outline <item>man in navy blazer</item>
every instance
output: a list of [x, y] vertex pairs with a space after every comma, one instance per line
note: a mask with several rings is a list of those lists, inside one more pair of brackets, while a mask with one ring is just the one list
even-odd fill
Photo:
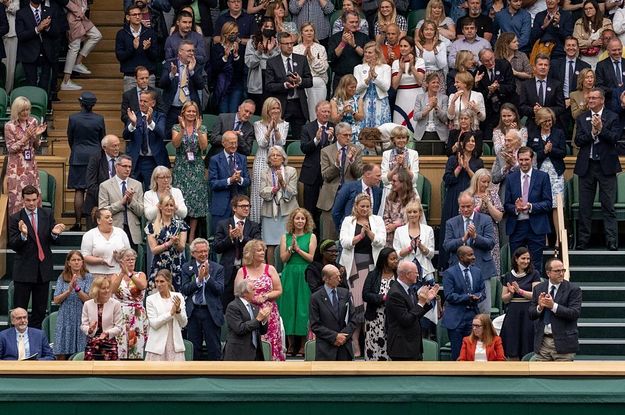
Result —
[[[26, 359], [36, 354], [38, 360], [55, 360], [53, 352], [43, 331], [35, 328], [28, 328], [28, 312], [24, 309], [19, 307], [11, 310], [11, 322], [14, 327], [0, 332], [0, 360], [21, 360]], [[20, 355], [20, 337], [22, 338], [23, 350], [22, 355]]]
[[481, 270], [482, 277], [485, 281], [485, 300], [480, 303], [480, 312], [490, 314], [491, 296], [489, 280], [499, 274], [492, 257], [491, 251], [495, 245], [494, 230], [491, 217], [487, 215], [474, 211], [473, 197], [468, 192], [462, 192], [458, 199], [460, 214], [448, 220], [445, 225], [445, 238], [443, 244], [444, 249], [449, 253], [449, 267], [458, 263], [457, 250], [462, 246], [470, 246], [473, 250], [475, 257], [474, 265]]
[[133, 170], [132, 177], [137, 180], [142, 182], [144, 189], [150, 189], [151, 176], [155, 167], [160, 166], [171, 167], [165, 144], [165, 116], [155, 110], [157, 93], [153, 91], [142, 91], [140, 97], [139, 107], [141, 112], [136, 113], [129, 107], [127, 111], [129, 121], [124, 130], [124, 138], [129, 141], [127, 153], [132, 159]]
[[575, 143], [580, 149], [576, 162], [574, 172], [579, 178], [579, 190], [580, 208], [577, 249], [586, 249], [590, 238], [591, 230], [591, 212], [595, 194], [598, 185], [606, 238], [606, 242], [608, 250], [616, 250], [618, 229], [614, 206], [617, 188], [617, 181], [616, 174], [622, 170], [617, 152], [617, 143], [623, 130], [617, 127], [619, 121], [617, 115], [605, 108], [604, 101], [604, 92], [599, 88], [594, 88], [588, 95], [588, 106], [589, 110], [581, 114], [576, 121], [576, 135], [574, 139]]
[[212, 192], [212, 196], [210, 206], [210, 211], [212, 218], [212, 229], [215, 229], [219, 222], [231, 216], [230, 206], [231, 198], [238, 194], [245, 194], [250, 183], [250, 178], [248, 173], [246, 157], [241, 154], [236, 152], [238, 145], [238, 135], [233, 131], [226, 131], [222, 137], [222, 143], [224, 150], [211, 158], [209, 164], [209, 185]]
[[340, 233], [340, 227], [345, 217], [351, 215], [354, 202], [357, 195], [361, 193], [368, 193], [372, 199], [372, 210], [373, 214], [377, 214], [381, 204], [382, 190], [380, 186], [381, 178], [381, 170], [379, 165], [371, 164], [368, 163], [363, 165], [362, 172], [362, 176], [361, 180], [354, 181], [345, 183], [338, 192], [332, 211], [333, 220], [335, 224], [337, 232]]
[[224, 269], [220, 264], [208, 260], [209, 250], [209, 244], [207, 240], [197, 237], [190, 245], [192, 260], [182, 265], [181, 292], [186, 298], [186, 312], [188, 317], [187, 336], [194, 346], [194, 360], [201, 360], [202, 354], [202, 342], [206, 344], [208, 355], [208, 360], [221, 360], [221, 328], [224, 323], [224, 317], [221, 299], [224, 287]]
[[472, 327], [472, 320], [479, 312], [478, 304], [485, 299], [485, 284], [480, 269], [472, 265], [475, 259], [474, 252], [471, 247], [462, 245], [457, 252], [459, 262], [443, 272], [443, 283], [445, 299], [445, 310], [441, 323], [443, 327], [447, 328], [451, 345], [451, 359], [456, 361], [460, 353], [463, 338], [471, 333]]
[[542, 262], [542, 258], [546, 235], [550, 233], [550, 218], [553, 208], [550, 179], [547, 173], [532, 168], [532, 163], [534, 156], [534, 151], [529, 147], [523, 146], [518, 151], [517, 156], [519, 169], [509, 174], [506, 181], [504, 209], [507, 215], [506, 226], [506, 234], [509, 235], [510, 252], [514, 252], [519, 246], [527, 246], [530, 252], [532, 263], [539, 267]]

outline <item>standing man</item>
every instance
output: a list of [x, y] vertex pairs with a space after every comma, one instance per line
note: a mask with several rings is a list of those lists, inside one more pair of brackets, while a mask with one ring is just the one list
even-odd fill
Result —
[[170, 167], [169, 157], [165, 145], [165, 116], [155, 109], [157, 93], [153, 91], [143, 91], [140, 95], [139, 107], [141, 112], [135, 112], [130, 107], [127, 111], [128, 121], [124, 133], [124, 138], [129, 141], [126, 153], [132, 158], [133, 167], [132, 178], [142, 182], [144, 189], [149, 189], [153, 169], [160, 166]]
[[16, 255], [13, 264], [14, 300], [14, 306], [27, 309], [32, 295], [32, 327], [40, 328], [47, 311], [49, 288], [49, 282], [57, 278], [53, 268], [53, 261], [51, 246], [65, 229], [65, 225], [56, 223], [51, 210], [47, 208], [38, 208], [40, 194], [36, 187], [27, 184], [21, 191], [24, 207], [16, 213], [10, 216], [8, 227], [8, 247], [15, 251]]
[[238, 143], [237, 152], [246, 156], [250, 155], [255, 140], [254, 127], [250, 120], [255, 111], [256, 106], [253, 100], [247, 99], [240, 104], [236, 113], [223, 113], [219, 115], [212, 128], [209, 139], [211, 146], [209, 151], [205, 159], [205, 164], [207, 169], [211, 157], [223, 151], [222, 139], [225, 131], [234, 131], [238, 136]]
[[208, 360], [221, 360], [221, 345], [220, 341], [221, 327], [224, 322], [223, 310], [221, 300], [224, 288], [224, 269], [220, 264], [208, 260], [209, 250], [209, 244], [207, 240], [197, 237], [190, 245], [192, 260], [182, 265], [181, 288], [182, 294], [186, 296], [186, 311], [188, 318], [187, 332], [188, 338], [193, 344], [194, 360], [201, 360], [203, 341], [206, 345], [208, 354]]
[[451, 360], [455, 361], [459, 356], [463, 338], [471, 333], [472, 325], [472, 320], [479, 311], [478, 304], [485, 299], [485, 285], [479, 268], [472, 266], [475, 259], [473, 249], [468, 246], [460, 246], [457, 252], [459, 261], [457, 265], [452, 266], [443, 272], [443, 283], [445, 298], [445, 312], [442, 319], [442, 326], [447, 328], [451, 345]]
[[474, 56], [478, 56], [479, 52], [483, 49], [490, 49], [491, 47], [488, 41], [481, 37], [477, 36], [477, 30], [475, 20], [472, 18], [468, 17], [464, 19], [461, 29], [463, 37], [454, 41], [449, 48], [449, 52], [448, 63], [450, 68], [455, 68], [456, 58], [457, 53], [462, 50], [468, 50], [473, 52]]
[[458, 201], [460, 214], [448, 220], [445, 225], [445, 238], [443, 244], [445, 251], [449, 253], [449, 267], [458, 263], [458, 257], [457, 252], [461, 246], [470, 246], [473, 250], [475, 258], [474, 265], [480, 269], [482, 276], [485, 281], [485, 299], [479, 304], [481, 313], [490, 314], [491, 302], [490, 279], [499, 274], [492, 257], [491, 251], [495, 245], [494, 228], [490, 216], [474, 211], [474, 203], [472, 195], [464, 191], [458, 196]]
[[136, 113], [140, 111], [139, 102], [141, 93], [145, 91], [154, 91], [156, 94], [156, 104], [155, 109], [162, 113], [163, 113], [162, 109], [163, 105], [161, 95], [161, 91], [149, 85], [150, 73], [146, 67], [142, 66], [138, 66], [135, 70], [135, 75], [136, 87], [128, 90], [122, 95], [121, 114], [121, 120], [126, 126], [128, 123], [128, 110], [130, 109]]
[[563, 86], [562, 90], [565, 99], [566, 107], [570, 107], [569, 99], [570, 93], [577, 90], [578, 76], [583, 68], [590, 68], [590, 65], [579, 58], [579, 52], [578, 39], [572, 36], [568, 36], [564, 42], [564, 47], [565, 57], [556, 59], [550, 64], [549, 76], [559, 81]]
[[399, 39], [400, 31], [399, 26], [395, 23], [391, 23], [386, 26], [386, 35], [380, 47], [385, 59], [386, 63], [391, 67], [394, 60], [399, 59], [400, 55]]
[[529, 12], [523, 8], [523, 0], [508, 0], [508, 7], [503, 9], [496, 13], [494, 21], [501, 31], [501, 33], [507, 32], [511, 32], [515, 34], [519, 43], [519, 49], [525, 52], [529, 51], [531, 48], [530, 44], [531, 24], [531, 16]]
[[[476, 32], [478, 36], [485, 39], [486, 41], [491, 42], [493, 35], [493, 21], [488, 14], [482, 14], [482, 0], [468, 0], [467, 3], [468, 8], [465, 16], [459, 19], [456, 26], [462, 28], [464, 20], [470, 18], [474, 20], [476, 27]], [[462, 33], [457, 33], [457, 37], [459, 38], [463, 37]]]
[[248, 280], [242, 280], [235, 288], [235, 300], [228, 304], [225, 317], [228, 327], [228, 336], [224, 350], [224, 361], [264, 361], [261, 336], [265, 334], [267, 330], [267, 321], [271, 311], [271, 306], [267, 305], [259, 310], [258, 307], [252, 304], [255, 296], [255, 289], [252, 283]]
[[311, 329], [316, 336], [316, 361], [353, 361], [353, 353], [351, 337], [356, 326], [361, 323], [356, 320], [358, 313], [353, 312], [354, 308], [349, 290], [338, 286], [341, 280], [340, 272], [335, 265], [326, 265], [322, 270], [323, 287], [311, 295], [309, 318]]
[[316, 120], [307, 123], [302, 129], [300, 147], [302, 152], [305, 154], [299, 177], [299, 181], [303, 183], [304, 189], [303, 198], [304, 206], [311, 214], [318, 231], [320, 224], [320, 212], [317, 206], [320, 191], [323, 181], [321, 175], [320, 156], [322, 148], [335, 143], [334, 124], [329, 121], [331, 110], [331, 106], [328, 101], [322, 100], [316, 106]]
[[391, 360], [418, 361], [423, 360], [423, 350], [420, 320], [432, 307], [431, 301], [435, 299], [440, 288], [437, 284], [431, 287], [424, 285], [417, 292], [416, 285], [419, 274], [416, 264], [412, 262], [401, 261], [397, 270], [398, 275], [396, 283], [392, 284], [386, 296], [385, 310], [386, 318], [387, 352]]
[[115, 164], [120, 152], [120, 140], [116, 135], [108, 134], [101, 141], [101, 146], [102, 150], [100, 154], [90, 158], [86, 174], [86, 181], [87, 187], [85, 201], [83, 207], [83, 212], [87, 217], [87, 231], [95, 226], [93, 219], [94, 210], [98, 207], [99, 193], [99, 188], [100, 184], [109, 179], [114, 177], [116, 173]]
[[36, 355], [36, 360], [56, 360], [47, 338], [44, 332], [40, 329], [28, 327], [28, 313], [24, 308], [18, 307], [12, 310], [10, 314], [13, 329], [10, 328], [0, 332], [0, 360], [24, 360]]
[[551, 55], [552, 58], [559, 58], [564, 56], [564, 41], [566, 37], [573, 34], [574, 22], [572, 14], [559, 7], [559, 0], [546, 0], [546, 10], [540, 12], [535, 15], [532, 28], [530, 45], [533, 45], [537, 40], [544, 44], [549, 43], [553, 45]]
[[362, 175], [361, 180], [354, 181], [346, 183], [341, 188], [336, 196], [332, 212], [333, 219], [337, 233], [340, 233], [340, 228], [344, 218], [351, 215], [354, 202], [357, 195], [364, 192], [370, 196], [373, 215], [377, 213], [380, 207], [382, 196], [382, 188], [380, 187], [381, 177], [381, 169], [379, 165], [367, 163], [362, 166]]
[[311, 71], [306, 56], [292, 53], [296, 38], [287, 32], [280, 32], [277, 38], [280, 48], [280, 54], [268, 60], [267, 65], [264, 89], [268, 94], [273, 96], [280, 101], [283, 113], [283, 119], [289, 122], [293, 138], [300, 138], [302, 126], [308, 121], [308, 106], [305, 88], [311, 88], [313, 84]]
[[[524, 81], [521, 86], [521, 94], [519, 110], [521, 116], [527, 116], [526, 128], [530, 131], [534, 131], [539, 128], [535, 121], [535, 114], [541, 107], [548, 107], [552, 109], [558, 120], [565, 110], [565, 106], [561, 83], [553, 78], [548, 77], [550, 66], [550, 57], [544, 54], [538, 54], [534, 66], [534, 77]], [[561, 128], [563, 127], [560, 122]]]
[[327, 47], [329, 37], [331, 33], [330, 16], [335, 10], [333, 2], [329, 0], [289, 0], [289, 10], [295, 21], [298, 28], [301, 28], [305, 23], [312, 22], [315, 28], [316, 37], [321, 45]]
[[582, 300], [582, 292], [580, 288], [564, 279], [566, 271], [563, 267], [563, 263], [557, 258], [550, 258], [545, 265], [545, 270], [549, 281], [542, 282], [534, 287], [529, 312], [530, 319], [535, 320], [534, 347], [536, 361], [573, 361], [579, 346], [577, 322], [581, 312]]
[[514, 252], [519, 246], [527, 246], [530, 252], [531, 259], [533, 264], [541, 264], [546, 237], [550, 232], [550, 218], [553, 208], [550, 179], [548, 174], [532, 167], [534, 152], [530, 147], [524, 146], [518, 150], [517, 156], [519, 168], [508, 175], [505, 182], [505, 196], [504, 209], [507, 214], [506, 227], [506, 233], [509, 237], [510, 252]]
[[113, 216], [113, 225], [123, 229], [127, 235], [131, 243], [131, 247], [136, 251], [138, 244], [142, 242], [141, 225], [141, 218], [143, 215], [143, 190], [142, 183], [129, 177], [132, 170], [132, 159], [127, 155], [120, 155], [115, 163], [116, 175], [112, 178], [105, 181], [99, 186], [99, 197], [98, 208], [106, 208], [110, 210]]
[[620, 96], [624, 89], [625, 71], [625, 60], [622, 59], [623, 47], [621, 41], [615, 37], [609, 41], [607, 47], [608, 57], [597, 63], [596, 70], [596, 86], [602, 89], [604, 93], [604, 96], [610, 103], [614, 94]]
[[[344, 11], [341, 17], [344, 25], [344, 31], [333, 34], [330, 38], [328, 46], [328, 56], [334, 76], [332, 87], [333, 92], [335, 90], [340, 80], [344, 75], [353, 74], [354, 67], [362, 63], [364, 52], [364, 45], [369, 41], [369, 37], [365, 34], [359, 31], [360, 23], [360, 17], [358, 13], [354, 11]], [[373, 22], [369, 22], [369, 26], [372, 38]]]
[[574, 172], [579, 178], [579, 190], [580, 208], [577, 249], [582, 250], [587, 249], [591, 233], [592, 216], [591, 218], [592, 206], [598, 185], [606, 238], [606, 243], [609, 250], [616, 251], [618, 230], [614, 206], [617, 190], [616, 186], [617, 182], [616, 175], [621, 169], [616, 146], [622, 132], [617, 126], [618, 122], [618, 116], [604, 107], [604, 92], [599, 88], [594, 88], [588, 95], [588, 106], [589, 110], [581, 114], [576, 120], [576, 134], [574, 142], [580, 149], [576, 162]]
[[184, 40], [190, 42], [194, 45], [195, 55], [198, 68], [202, 68], [208, 60], [205, 45], [204, 37], [193, 29], [193, 14], [183, 10], [178, 12], [175, 25], [176, 29], [167, 39], [165, 43], [165, 59], [168, 61], [174, 61], [176, 58], [180, 43]]

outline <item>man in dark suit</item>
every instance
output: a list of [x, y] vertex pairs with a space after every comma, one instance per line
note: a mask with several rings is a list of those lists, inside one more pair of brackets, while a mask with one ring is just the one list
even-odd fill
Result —
[[531, 34], [531, 40], [530, 45], [533, 45], [539, 39], [541, 43], [551, 43], [555, 44], [550, 55], [554, 58], [559, 58], [564, 56], [564, 52], [563, 48], [565, 37], [573, 35], [574, 23], [573, 17], [570, 12], [566, 11], [559, 7], [559, 0], [546, 0], [547, 9], [536, 14], [534, 18]]
[[420, 320], [432, 307], [431, 302], [436, 296], [439, 290], [438, 284], [431, 287], [423, 285], [417, 292], [416, 285], [419, 274], [416, 264], [412, 262], [404, 261], [399, 263], [397, 271], [398, 276], [396, 282], [391, 285], [386, 297], [385, 310], [386, 318], [387, 352], [391, 360], [413, 360], [418, 361], [423, 360], [422, 354], [423, 350]]
[[43, 0], [31, 0], [29, 4], [17, 11], [15, 21], [15, 29], [18, 40], [17, 61], [22, 63], [28, 85], [37, 86], [45, 90], [50, 94], [51, 81], [56, 84], [56, 79], [51, 79], [52, 67], [57, 63], [59, 50], [57, 46], [60, 35], [60, 28], [63, 23], [60, 19], [56, 4], [50, 2], [50, 6], [45, 6]]
[[234, 131], [238, 136], [238, 143], [237, 152], [246, 156], [250, 156], [255, 138], [254, 127], [250, 120], [255, 111], [256, 106], [253, 100], [249, 99], [239, 105], [237, 113], [231, 113], [219, 114], [218, 118], [212, 128], [209, 139], [211, 147], [205, 159], [205, 164], [207, 169], [211, 157], [223, 151], [222, 139], [223, 135], [226, 131]]
[[472, 320], [479, 311], [478, 304], [485, 299], [485, 286], [480, 269], [472, 265], [475, 259], [473, 249], [468, 246], [461, 246], [457, 252], [459, 263], [449, 268], [443, 272], [443, 283], [445, 298], [445, 311], [441, 322], [443, 327], [447, 328], [451, 345], [451, 360], [457, 360], [460, 353], [463, 338], [471, 333]]
[[248, 280], [242, 280], [235, 288], [235, 299], [227, 306], [225, 318], [228, 326], [228, 337], [224, 349], [224, 361], [260, 361], [264, 360], [263, 356], [261, 336], [267, 332], [267, 320], [271, 312], [271, 306], [266, 306], [259, 310], [258, 307], [252, 304], [255, 294], [255, 290], [253, 284]]
[[196, 238], [190, 245], [191, 254], [193, 258], [188, 262], [182, 265], [181, 288], [182, 294], [186, 296], [186, 312], [188, 317], [187, 336], [194, 346], [194, 360], [201, 360], [203, 341], [206, 345], [208, 354], [208, 360], [221, 360], [221, 345], [220, 340], [221, 330], [224, 320], [221, 298], [224, 288], [224, 269], [220, 264], [208, 260], [209, 252], [209, 243], [206, 239]]
[[236, 152], [238, 144], [238, 137], [236, 133], [232, 131], [228, 131], [223, 134], [222, 143], [224, 150], [211, 158], [209, 164], [209, 185], [212, 192], [212, 196], [210, 206], [210, 211], [212, 219], [212, 227], [214, 230], [218, 223], [224, 219], [230, 217], [230, 203], [233, 197], [240, 194], [245, 194], [250, 184], [250, 179], [247, 168], [247, 160], [245, 156]]
[[[8, 33], [10, 29], [6, 11], [6, 6], [2, 3], [0, 3], [0, 37], [4, 37]], [[0, 59], [4, 59], [6, 56], [6, 54], [3, 42], [0, 42]]]
[[125, 126], [129, 123], [128, 114], [128, 110], [130, 109], [136, 113], [140, 112], [140, 104], [139, 106], [140, 94], [144, 91], [152, 91], [156, 92], [156, 101], [155, 110], [164, 114], [163, 109], [163, 104], [160, 90], [149, 85], [150, 73], [146, 67], [142, 66], [138, 66], [135, 70], [136, 87], [128, 90], [122, 95], [121, 114], [121, 120]]
[[542, 54], [538, 54], [534, 68], [534, 77], [523, 82], [521, 86], [521, 94], [519, 110], [521, 116], [527, 116], [527, 121], [526, 126], [528, 130], [534, 130], [538, 127], [535, 121], [535, 113], [542, 107], [550, 107], [554, 112], [558, 120], [565, 110], [565, 106], [561, 83], [554, 79], [548, 77], [550, 65], [550, 60], [549, 56]]
[[27, 309], [32, 293], [32, 327], [41, 328], [41, 324], [45, 316], [48, 304], [49, 281], [56, 280], [57, 276], [53, 270], [53, 259], [50, 245], [54, 243], [58, 237], [66, 228], [62, 223], [56, 224], [52, 211], [47, 208], [38, 208], [40, 194], [36, 187], [28, 185], [21, 190], [24, 208], [10, 216], [8, 228], [8, 247], [16, 252], [13, 264], [14, 300], [14, 306]]
[[87, 217], [87, 229], [92, 229], [95, 225], [92, 217], [94, 209], [98, 206], [100, 184], [109, 179], [114, 177], [116, 173], [115, 165], [117, 157], [120, 155], [120, 140], [117, 136], [109, 134], [105, 136], [101, 141], [102, 150], [100, 154], [91, 158], [87, 167], [86, 180], [87, 186], [85, 200], [83, 207], [83, 212]]
[[596, 86], [603, 90], [606, 101], [609, 105], [605, 104], [612, 112], [620, 112], [622, 109], [618, 99], [625, 89], [624, 85], [625, 75], [625, 62], [622, 58], [623, 47], [620, 39], [617, 36], [609, 41], [607, 47], [608, 57], [597, 63], [595, 72], [596, 76]]
[[143, 91], [140, 95], [140, 112], [135, 112], [129, 107], [128, 112], [128, 122], [124, 131], [124, 137], [128, 142], [127, 153], [132, 159], [133, 168], [132, 177], [137, 180], [142, 182], [144, 189], [149, 189], [152, 173], [155, 167], [160, 166], [171, 167], [165, 144], [165, 115], [155, 110], [157, 92], [153, 91]]
[[531, 304], [529, 308], [529, 318], [535, 320], [534, 343], [535, 359], [541, 361], [573, 361], [579, 346], [577, 322], [581, 312], [582, 300], [582, 292], [580, 288], [564, 279], [566, 271], [563, 267], [562, 261], [556, 258], [550, 258], [545, 265], [545, 270], [549, 279], [535, 286], [533, 290]]
[[607, 248], [613, 251], [617, 250], [617, 242], [618, 226], [616, 220], [614, 205], [616, 196], [617, 173], [621, 171], [621, 167], [616, 148], [617, 143], [623, 130], [617, 128], [618, 116], [604, 107], [604, 92], [599, 88], [594, 88], [588, 95], [588, 106], [589, 110], [581, 114], [576, 121], [576, 130], [575, 143], [580, 149], [576, 162], [574, 172], [579, 178], [579, 198], [580, 208], [577, 249], [586, 249], [590, 238], [592, 218], [591, 217], [592, 207], [598, 184], [603, 217]]
[[236, 274], [242, 263], [243, 248], [250, 240], [257, 239], [262, 239], [260, 224], [252, 221], [248, 218], [250, 211], [250, 200], [248, 195], [240, 194], [233, 197], [231, 204], [233, 216], [219, 222], [216, 227], [214, 246], [215, 252], [221, 255], [221, 263], [225, 270], [225, 287], [222, 302], [225, 308], [233, 299], [234, 281]]
[[553, 209], [550, 178], [548, 174], [531, 167], [534, 156], [533, 150], [529, 147], [524, 146], [519, 149], [517, 155], [519, 168], [507, 176], [505, 184], [505, 195], [504, 210], [507, 215], [506, 226], [506, 233], [509, 237], [510, 252], [514, 252], [519, 246], [527, 246], [530, 252], [531, 259], [533, 264], [542, 264], [542, 258], [546, 235], [550, 233], [550, 218]]
[[168, 70], [163, 70], [159, 85], [163, 92], [163, 111], [166, 115], [165, 130], [168, 140], [171, 136], [171, 130], [173, 125], [177, 122], [183, 105], [190, 100], [196, 103], [201, 109], [200, 93], [203, 89], [205, 83], [202, 68], [196, 66], [195, 50], [193, 42], [182, 40], [178, 48], [178, 55], [177, 59], [168, 62]]
[[316, 107], [316, 120], [310, 122], [303, 126], [300, 145], [301, 151], [305, 154], [300, 173], [299, 180], [304, 186], [303, 200], [304, 208], [310, 212], [315, 222], [317, 231], [319, 229], [320, 221], [320, 211], [317, 207], [317, 204], [322, 183], [320, 160], [321, 149], [335, 142], [334, 128], [334, 124], [329, 121], [331, 110], [331, 104], [327, 101], [323, 100], [318, 103]]
[[577, 86], [578, 76], [581, 70], [590, 67], [588, 63], [581, 60], [578, 56], [579, 50], [578, 39], [572, 36], [569, 36], [565, 39], [564, 46], [565, 57], [553, 60], [550, 66], [549, 77], [555, 79], [561, 83], [563, 87], [562, 89], [565, 100], [568, 100], [571, 92], [577, 90]]
[[308, 107], [305, 89], [312, 87], [312, 75], [306, 57], [298, 54], [293, 54], [293, 47], [295, 43], [295, 37], [286, 32], [281, 32], [277, 38], [280, 45], [281, 54], [268, 60], [265, 75], [265, 91], [270, 95], [280, 100], [284, 120], [289, 122], [293, 137], [299, 138], [301, 134], [301, 128], [308, 120]]
[[491, 217], [473, 210], [474, 204], [472, 195], [463, 191], [458, 197], [458, 201], [460, 214], [448, 220], [445, 225], [445, 238], [443, 244], [445, 251], [449, 253], [449, 267], [458, 263], [457, 250], [462, 246], [469, 246], [473, 248], [475, 258], [474, 265], [480, 269], [482, 276], [485, 281], [485, 299], [479, 304], [481, 313], [489, 314], [491, 306], [491, 296], [489, 279], [499, 275], [492, 257], [491, 252], [495, 244], [494, 230]]
[[0, 360], [22, 360], [32, 358], [36, 355], [36, 360], [56, 360], [47, 338], [45, 334], [42, 330], [28, 327], [28, 313], [24, 308], [18, 307], [12, 310], [10, 314], [13, 327], [0, 332]]
[[478, 67], [476, 79], [480, 79], [476, 83], [475, 90], [483, 94], [486, 111], [486, 120], [481, 124], [485, 139], [492, 140], [492, 130], [499, 124], [501, 104], [508, 102], [518, 103], [516, 96], [516, 85], [511, 66], [507, 60], [503, 59], [496, 59], [492, 50], [488, 49], [482, 49], [479, 53], [479, 58], [482, 64]]
[[361, 323], [358, 319], [359, 313], [354, 312], [354, 308], [349, 290], [338, 286], [341, 280], [340, 271], [333, 265], [326, 265], [322, 270], [322, 277], [325, 285], [311, 296], [309, 311], [309, 318], [311, 329], [316, 336], [316, 361], [353, 361], [353, 353], [351, 337], [356, 326]]
[[381, 204], [382, 190], [380, 187], [381, 177], [381, 170], [379, 165], [371, 164], [367, 163], [362, 166], [362, 176], [361, 180], [349, 182], [343, 185], [336, 196], [334, 205], [332, 210], [332, 214], [337, 233], [339, 232], [343, 219], [347, 216], [351, 215], [354, 202], [357, 195], [361, 193], [367, 193], [372, 200], [372, 213], [377, 214]]

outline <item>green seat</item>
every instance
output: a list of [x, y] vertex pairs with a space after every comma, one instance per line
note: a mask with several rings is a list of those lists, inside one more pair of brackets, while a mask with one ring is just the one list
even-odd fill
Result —
[[272, 354], [271, 345], [270, 343], [266, 341], [262, 341], [262, 349], [264, 361], [271, 361], [272, 359]]
[[70, 357], [70, 360], [77, 361], [83, 361], [84, 359], [84, 352], [80, 352], [76, 353]]
[[53, 344], [55, 341], [55, 336], [58, 312], [53, 312], [45, 317], [42, 323], [42, 329], [46, 335], [50, 344]]
[[329, 21], [330, 25], [330, 29], [332, 29], [336, 20], [340, 19], [343, 13], [343, 10], [341, 9], [335, 9], [335, 10], [330, 16]]
[[44, 170], [39, 169], [39, 174], [40, 186], [41, 192], [42, 206], [49, 208], [54, 211], [55, 204], [56, 182], [55, 177], [49, 174]]
[[252, 147], [251, 154], [253, 156], [255, 156], [258, 150], [259, 146], [258, 147], [258, 142], [255, 140]]
[[425, 13], [425, 9], [421, 9], [417, 10], [414, 10], [409, 12], [407, 21], [408, 25], [408, 30], [407, 34], [412, 37], [419, 21], [424, 19]]
[[295, 140], [288, 145], [286, 151], [287, 149], [287, 155], [289, 156], [294, 155], [304, 155], [304, 154], [301, 149], [301, 140]]
[[169, 157], [175, 157], [176, 155], [176, 149], [171, 141], [166, 144], [166, 149]]
[[261, 120], [261, 116], [253, 114], [253, 115], [250, 116], [250, 118], [249, 122], [252, 124], [253, 124], [257, 121], [259, 121]]
[[191, 341], [184, 339], [185, 353], [184, 351], [185, 357], [185, 361], [193, 361], [193, 353], [194, 349], [193, 348], [193, 344]]
[[447, 361], [451, 360], [451, 343], [450, 345], [447, 329], [443, 327], [440, 320], [437, 325], [436, 334], [437, 332], [437, 342], [439, 346], [439, 360], [443, 361]]
[[423, 361], [439, 361], [438, 354], [438, 346], [437, 342], [427, 339], [422, 339], [423, 347]]
[[502, 285], [501, 281], [498, 277], [490, 278], [491, 298], [491, 311], [490, 309], [491, 318], [494, 318], [498, 316], [502, 313], [502, 309], [503, 305], [501, 295], [502, 289]]
[[28, 98], [31, 103], [31, 115], [38, 118], [40, 122], [44, 120], [48, 109], [48, 99], [47, 92], [42, 88], [31, 86], [21, 86], [12, 90], [10, 97], [10, 101], [12, 104], [17, 97], [22, 96]]
[[492, 150], [490, 144], [483, 142], [482, 147], [483, 148], [482, 155], [485, 156], [491, 156], [492, 154]]
[[416, 188], [418, 193], [421, 200], [421, 205], [422, 205], [425, 218], [429, 220], [431, 200], [431, 183], [423, 174], [419, 174], [417, 180]]
[[7, 92], [3, 89], [5, 88], [0, 88], [0, 117], [5, 117], [7, 113], [8, 101], [8, 97]]
[[537, 361], [536, 356], [534, 352], [529, 352], [531, 353], [528, 353], [522, 357], [521, 361]]
[[27, 82], [25, 73], [24, 71], [23, 66], [20, 61], [19, 63], [17, 63], [15, 67], [13, 88], [17, 88], [20, 87], [25, 86]]
[[218, 120], [218, 116], [213, 114], [205, 114], [202, 116], [203, 122], [203, 126], [204, 124], [206, 128], [209, 133], [212, 131], [213, 126]]
[[307, 361], [315, 361], [316, 359], [316, 341], [314, 340], [308, 340], [305, 344], [305, 349], [304, 360]]
[[511, 269], [511, 261], [510, 256], [509, 245], [506, 243], [500, 247], [500, 275], [504, 275], [506, 273]]

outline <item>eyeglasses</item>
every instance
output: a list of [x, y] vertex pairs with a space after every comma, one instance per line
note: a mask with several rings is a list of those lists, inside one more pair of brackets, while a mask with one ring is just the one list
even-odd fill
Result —
[[564, 269], [553, 269], [551, 270], [550, 271], [550, 272], [557, 273], [564, 273], [568, 270]]
[[250, 205], [248, 204], [244, 204], [246, 205], [238, 205], [235, 207], [242, 208], [250, 208]]
[[134, 17], [142, 16], [142, 13], [133, 13], [129, 14], [129, 16]]

